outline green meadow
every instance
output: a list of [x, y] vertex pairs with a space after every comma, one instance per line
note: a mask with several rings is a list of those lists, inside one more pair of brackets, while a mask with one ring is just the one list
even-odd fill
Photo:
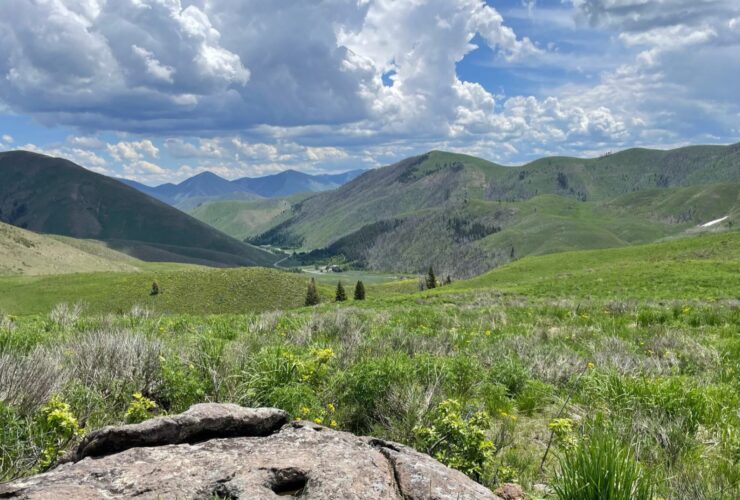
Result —
[[[353, 301], [350, 280], [345, 281], [350, 301], [333, 303], [334, 274], [318, 280], [322, 303], [315, 307], [301, 307], [310, 275], [263, 269], [213, 270], [183, 266], [153, 265], [139, 273], [99, 273], [38, 277], [5, 277], [0, 282], [0, 412], [0, 479], [10, 479], [48, 468], [86, 431], [105, 425], [129, 422], [181, 411], [200, 401], [227, 401], [249, 406], [276, 406], [326, 426], [407, 443], [460, 470], [492, 489], [505, 482], [518, 482], [532, 498], [605, 498], [583, 486], [604, 484], [619, 491], [608, 498], [738, 498], [740, 479], [740, 233], [723, 233], [648, 245], [524, 258], [474, 279], [418, 293], [416, 278], [369, 284], [366, 301]], [[148, 296], [153, 279], [160, 285], [160, 295]], [[62, 416], [63, 426], [48, 420], [51, 414]]]

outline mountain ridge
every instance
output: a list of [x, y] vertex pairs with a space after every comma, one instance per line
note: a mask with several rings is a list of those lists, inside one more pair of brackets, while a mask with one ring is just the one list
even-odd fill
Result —
[[0, 152], [0, 221], [37, 232], [105, 241], [112, 247], [142, 260], [184, 262], [221, 266], [271, 265], [275, 259], [273, 255], [237, 240], [133, 188], [108, 177], [90, 171], [67, 160], [24, 151]]
[[117, 180], [164, 202], [186, 211], [191, 210], [204, 202], [227, 200], [253, 200], [264, 198], [284, 197], [306, 192], [319, 192], [337, 188], [362, 174], [366, 170], [356, 169], [337, 174], [309, 174], [291, 169], [260, 177], [244, 177], [232, 180], [228, 180], [210, 171], [201, 172], [177, 184], [167, 183], [152, 187], [129, 179], [118, 178]]
[[[691, 219], [669, 213], [661, 220], [654, 220], [643, 213], [634, 216], [627, 207], [610, 207], [607, 202], [631, 193], [656, 190], [664, 195], [669, 190], [701, 185], [731, 184], [728, 189], [709, 190], [701, 195], [701, 213], [713, 218], [737, 213], [736, 183], [740, 182], [740, 145], [726, 146], [694, 146], [669, 150], [633, 149], [589, 159], [566, 157], [542, 158], [517, 167], [508, 167], [467, 155], [433, 151], [371, 171], [333, 191], [319, 193], [292, 205], [289, 218], [282, 215], [273, 226], [247, 241], [315, 253], [316, 258], [338, 257], [372, 269], [382, 269], [398, 272], [420, 272], [432, 264], [444, 272], [466, 278], [522, 256], [568, 250], [646, 243], [690, 229]], [[730, 228], [736, 215], [732, 215], [720, 228]], [[709, 203], [708, 197], [718, 197], [719, 202]]]

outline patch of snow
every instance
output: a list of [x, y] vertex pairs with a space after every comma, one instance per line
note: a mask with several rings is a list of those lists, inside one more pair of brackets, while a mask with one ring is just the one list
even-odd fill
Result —
[[729, 218], [729, 216], [724, 216], [724, 217], [710, 221], [699, 226], [700, 227], [709, 227], [717, 224]]

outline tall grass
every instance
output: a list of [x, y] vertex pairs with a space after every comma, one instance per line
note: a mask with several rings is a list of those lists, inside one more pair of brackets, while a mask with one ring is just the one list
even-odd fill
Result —
[[606, 430], [598, 429], [578, 445], [574, 450], [565, 452], [560, 459], [560, 471], [557, 475], [553, 487], [558, 497], [564, 500], [651, 500], [653, 496], [653, 487], [643, 468], [637, 463], [629, 449], [623, 446], [620, 441]]

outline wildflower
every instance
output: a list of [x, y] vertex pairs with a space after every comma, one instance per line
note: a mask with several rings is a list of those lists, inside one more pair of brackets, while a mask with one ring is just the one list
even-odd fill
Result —
[[592, 362], [588, 362], [587, 367], [587, 369], [591, 370], [595, 368], [595, 364]]
[[329, 403], [328, 405], [327, 403], [327, 409], [330, 411], [328, 412], [334, 413], [336, 410], [335, 406], [331, 403]]
[[316, 424], [321, 425], [323, 421], [321, 418], [318, 417], [313, 420]]
[[337, 424], [336, 420], [331, 420], [330, 425], [331, 428], [336, 428], [338, 424]]
[[310, 412], [310, 408], [303, 406], [301, 409], [301, 414], [304, 416], [308, 415]]
[[486, 336], [491, 336], [492, 333], [491, 330], [486, 330], [485, 333]]

